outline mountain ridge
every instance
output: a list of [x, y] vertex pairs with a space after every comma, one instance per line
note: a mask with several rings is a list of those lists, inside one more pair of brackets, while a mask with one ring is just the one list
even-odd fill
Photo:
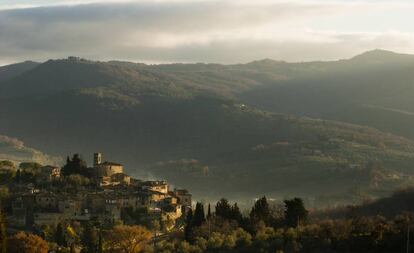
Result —
[[[30, 145], [51, 154], [66, 155], [73, 153], [91, 154], [98, 151], [111, 155], [115, 161], [124, 162], [129, 173], [164, 178], [176, 185], [192, 189], [198, 197], [207, 191], [210, 198], [226, 192], [234, 198], [247, 199], [255, 195], [268, 193], [276, 197], [287, 196], [291, 194], [320, 197], [334, 201], [355, 201], [364, 196], [383, 196], [400, 186], [411, 183], [414, 172], [413, 140], [400, 136], [399, 131], [379, 131], [374, 119], [360, 124], [355, 121], [353, 108], [363, 103], [379, 106], [368, 110], [375, 110], [384, 115], [379, 107], [401, 109], [381, 102], [390, 95], [388, 82], [404, 74], [404, 82], [396, 83], [401, 86], [411, 80], [405, 77], [411, 65], [410, 61], [404, 61], [392, 68], [382, 65], [367, 63], [355, 64], [355, 60], [329, 62], [291, 63], [268, 61], [237, 65], [191, 64], [149, 65], [123, 62], [96, 62], [73, 57], [62, 60], [50, 60], [0, 84], [0, 132], [21, 138]], [[374, 86], [379, 96], [369, 97]], [[212, 183], [219, 185], [213, 192], [210, 188]], [[349, 109], [350, 120], [344, 120], [348, 111], [343, 109]], [[373, 86], [361, 84], [369, 80]], [[254, 191], [247, 185], [256, 184]], [[388, 109], [387, 114], [397, 115]], [[324, 118], [330, 112], [333, 116]]]

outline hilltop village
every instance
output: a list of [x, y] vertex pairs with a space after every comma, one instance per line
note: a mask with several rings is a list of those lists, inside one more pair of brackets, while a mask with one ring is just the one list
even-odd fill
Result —
[[128, 225], [137, 224], [150, 224], [155, 220], [160, 222], [165, 230], [180, 226], [181, 217], [191, 208], [191, 195], [186, 189], [170, 189], [167, 181], [144, 181], [133, 178], [124, 173], [123, 165], [103, 160], [102, 153], [95, 153], [93, 167], [87, 167], [85, 162], [77, 155], [67, 159], [66, 165], [61, 168], [56, 166], [45, 166], [39, 167], [29, 163], [22, 164], [11, 178], [7, 184], [8, 191], [7, 196], [2, 204], [5, 210], [8, 227], [18, 230], [44, 230], [48, 228], [54, 229], [60, 224], [90, 222], [106, 227], [122, 224]]

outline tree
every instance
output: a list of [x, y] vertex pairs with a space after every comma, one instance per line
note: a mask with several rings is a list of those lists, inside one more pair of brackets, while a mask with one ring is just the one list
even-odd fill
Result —
[[211, 219], [212, 214], [211, 213], [211, 207], [209, 202], [208, 206], [207, 217], [205, 218], [210, 219]]
[[154, 219], [151, 223], [151, 228], [154, 234], [153, 239], [154, 237], [153, 243], [154, 241], [154, 248], [156, 248], [156, 244], [158, 237], [157, 239], [158, 233], [159, 230], [160, 232], [161, 228], [161, 224], [160, 220], [156, 219]]
[[3, 160], [1, 161], [0, 162], [0, 169], [10, 170], [14, 170], [15, 168], [15, 164], [12, 162], [7, 160]]
[[55, 234], [55, 241], [58, 245], [67, 247], [66, 237], [65, 239], [64, 225], [61, 223], [60, 222], [57, 226]]
[[197, 202], [196, 206], [192, 223], [193, 226], [197, 226], [198, 227], [202, 225], [205, 221], [206, 220], [205, 217], [204, 207], [202, 203], [198, 202]]
[[232, 219], [238, 222], [239, 224], [242, 221], [243, 217], [239, 208], [236, 202], [231, 208], [231, 215]]
[[193, 214], [192, 209], [189, 209], [189, 210], [186, 217], [185, 222], [186, 223], [185, 226], [184, 230], [185, 238], [188, 241], [190, 241], [191, 236], [192, 232], [193, 222]]
[[7, 251], [7, 237], [6, 228], [5, 219], [2, 211], [0, 211], [0, 253], [6, 253]]
[[215, 208], [215, 212], [216, 216], [221, 217], [225, 219], [231, 219], [232, 212], [231, 207], [227, 200], [228, 199], [221, 198], [217, 203]]
[[48, 245], [46, 241], [45, 241], [40, 237], [36, 235], [28, 233], [23, 232], [19, 232], [8, 239], [7, 244], [7, 252], [10, 253], [47, 253], [48, 251]]
[[65, 240], [70, 249], [71, 252], [74, 252], [74, 247], [78, 242], [79, 244], [79, 238], [80, 240], [78, 233], [79, 231], [80, 233], [81, 229], [77, 223], [67, 223], [69, 224], [65, 224], [65, 230], [64, 232], [65, 236]]
[[98, 236], [98, 232], [96, 228], [92, 226], [93, 225], [89, 223], [85, 223], [83, 228], [83, 232], [81, 240], [83, 246], [85, 250], [84, 252], [87, 253], [93, 253], [97, 252], [98, 244], [98, 240], [99, 240]]
[[99, 234], [98, 241], [97, 252], [98, 253], [103, 253], [103, 243], [102, 232], [100, 229]]
[[7, 161], [0, 161], [0, 184], [2, 184], [4, 185], [8, 183], [12, 180], [13, 180], [16, 172], [16, 169], [13, 162]]
[[306, 210], [302, 199], [298, 198], [294, 198], [294, 199], [284, 201], [285, 205], [285, 222], [287, 226], [292, 227], [296, 227], [306, 221], [308, 213], [308, 211]]
[[19, 168], [17, 171], [14, 179], [16, 183], [19, 183], [17, 184], [21, 183], [21, 171]]
[[161, 230], [161, 223], [163, 222], [160, 222], [160, 219], [156, 219], [152, 220], [152, 221], [150, 225], [150, 228], [154, 231], [155, 235]]
[[107, 232], [105, 240], [107, 246], [106, 247], [106, 252], [117, 253], [135, 253], [142, 252], [145, 247], [149, 242], [151, 238], [151, 232], [142, 226], [133, 226], [119, 225]]
[[250, 213], [250, 219], [255, 223], [259, 223], [257, 222], [262, 221], [266, 224], [269, 224], [271, 220], [271, 212], [269, 206], [269, 205], [265, 196], [263, 196], [263, 197], [257, 200], [252, 208], [251, 212]]
[[72, 159], [71, 160], [68, 156], [67, 159], [66, 164], [62, 169], [62, 173], [64, 176], [68, 176], [74, 174], [79, 174], [85, 176], [87, 176], [87, 165], [85, 161], [80, 158], [79, 154], [74, 154]]
[[42, 166], [41, 164], [34, 162], [22, 162], [24, 163], [20, 163], [19, 168], [24, 171], [38, 172]]
[[6, 186], [0, 186], [0, 203], [5, 200], [10, 196], [9, 188]]
[[68, 176], [67, 175], [66, 181], [71, 185], [76, 188], [83, 186], [88, 186], [86, 185], [90, 184], [90, 180], [86, 177], [79, 174], [72, 174]]

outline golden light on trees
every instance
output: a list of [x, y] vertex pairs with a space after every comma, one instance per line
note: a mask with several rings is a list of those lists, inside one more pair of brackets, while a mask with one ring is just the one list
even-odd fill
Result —
[[152, 234], [149, 230], [142, 226], [133, 226], [119, 225], [116, 226], [105, 234], [105, 252], [118, 253], [137, 253], [142, 252], [145, 247], [149, 242], [151, 238]]

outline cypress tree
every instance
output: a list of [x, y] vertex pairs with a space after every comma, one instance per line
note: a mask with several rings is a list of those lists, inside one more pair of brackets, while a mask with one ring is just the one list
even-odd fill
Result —
[[5, 220], [3, 213], [0, 207], [0, 253], [6, 253], [7, 251], [7, 236]]
[[97, 249], [97, 253], [102, 253], [103, 251], [102, 235], [102, 233], [100, 229], [99, 234]]
[[85, 249], [86, 249], [86, 253], [94, 253], [96, 252], [98, 235], [96, 230], [90, 223], [86, 223], [84, 226], [83, 234], [81, 240], [82, 238], [82, 243]]
[[204, 207], [202, 203], [198, 202], [197, 201], [196, 208], [194, 214], [192, 225], [195, 226], [201, 226], [205, 221], [206, 220], [205, 217]]
[[67, 244], [65, 238], [64, 229], [62, 223], [59, 223], [56, 229], [55, 238], [56, 243], [61, 246], [65, 246], [66, 248]]
[[186, 224], [184, 230], [185, 235], [185, 239], [188, 241], [190, 241], [191, 233], [192, 235], [193, 218], [193, 214], [192, 209], [189, 209], [189, 210], [186, 217]]
[[207, 219], [210, 219], [211, 217], [211, 207], [209, 202], [208, 206]]
[[241, 220], [242, 222], [243, 217], [239, 208], [236, 202], [232, 207], [231, 210], [232, 216], [231, 214], [232, 219], [236, 221], [240, 224]]
[[15, 180], [16, 183], [20, 184], [21, 182], [21, 171], [19, 168], [16, 173]]

